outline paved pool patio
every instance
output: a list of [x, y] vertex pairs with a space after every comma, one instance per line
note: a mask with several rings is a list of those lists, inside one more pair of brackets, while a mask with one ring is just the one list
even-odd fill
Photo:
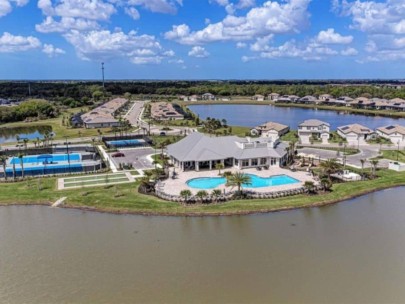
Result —
[[[262, 177], [267, 177], [281, 175], [287, 175], [299, 181], [299, 183], [276, 186], [272, 186], [260, 188], [256, 188], [244, 187], [244, 189], [254, 191], [260, 193], [266, 193], [297, 189], [301, 188], [306, 181], [310, 181], [315, 182], [315, 181], [311, 173], [299, 171], [293, 172], [291, 170], [276, 167], [266, 170], [258, 170], [253, 168], [240, 170], [232, 168], [224, 171], [238, 172], [239, 171], [248, 174], [253, 174]], [[209, 177], [218, 177], [218, 170], [204, 171], [187, 171], [183, 172], [176, 169], [176, 178], [172, 180], [173, 168], [170, 168], [170, 178], [158, 184], [158, 189], [163, 192], [170, 195], [179, 195], [182, 190], [188, 189], [195, 195], [200, 189], [191, 188], [187, 185], [187, 181], [194, 178]], [[215, 188], [226, 192], [236, 190], [236, 188], [228, 187], [221, 185]], [[206, 189], [207, 192], [210, 192], [214, 189]], [[221, 169], [221, 173], [225, 172]]]

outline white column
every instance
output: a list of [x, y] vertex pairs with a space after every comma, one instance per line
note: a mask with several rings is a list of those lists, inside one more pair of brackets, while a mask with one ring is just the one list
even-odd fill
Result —
[[210, 159], [209, 164], [209, 170], [212, 170], [212, 162]]
[[196, 171], [199, 171], [199, 163], [197, 160], [195, 163], [195, 167]]

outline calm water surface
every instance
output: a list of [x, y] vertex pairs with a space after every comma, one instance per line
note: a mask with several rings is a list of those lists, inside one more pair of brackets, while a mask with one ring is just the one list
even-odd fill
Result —
[[405, 188], [398, 188], [366, 196], [333, 206], [253, 216], [191, 218], [128, 216], [102, 214], [45, 207], [26, 207], [20, 206], [0, 207], [0, 303], [205, 303], [405, 303]]
[[51, 132], [52, 128], [49, 126], [31, 126], [27, 127], [16, 127], [10, 128], [0, 127], [0, 144], [12, 142], [17, 142], [17, 136], [21, 139], [27, 138], [32, 141], [38, 138], [40, 139], [44, 138], [44, 134], [47, 132]]
[[297, 129], [298, 124], [307, 119], [319, 119], [330, 123], [332, 129], [348, 124], [357, 123], [362, 124], [372, 129], [392, 124], [401, 124], [405, 125], [405, 119], [401, 119], [382, 117], [370, 116], [325, 110], [297, 108], [278, 107], [267, 105], [192, 105], [188, 107], [203, 119], [210, 117], [227, 120], [228, 124], [233, 125], [252, 127], [259, 125], [268, 121], [272, 121], [282, 123], [288, 125], [293, 129]]

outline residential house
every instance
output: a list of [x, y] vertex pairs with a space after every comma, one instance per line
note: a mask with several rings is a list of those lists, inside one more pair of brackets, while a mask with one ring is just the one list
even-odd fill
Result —
[[268, 100], [274, 101], [278, 99], [280, 96], [280, 94], [276, 93], [270, 93], [268, 96]]
[[384, 138], [388, 139], [394, 144], [403, 147], [405, 146], [405, 126], [397, 125], [388, 125], [390, 126], [381, 127], [376, 129], [376, 133], [380, 136]]
[[298, 129], [298, 134], [301, 144], [309, 144], [315, 140], [321, 140], [323, 144], [327, 144], [330, 136], [330, 124], [316, 119], [310, 119], [303, 122], [299, 124]]
[[273, 141], [269, 138], [242, 138], [234, 136], [211, 137], [195, 131], [176, 143], [167, 146], [167, 153], [173, 165], [183, 171], [190, 170], [210, 170], [214, 169], [217, 162], [223, 164], [225, 168], [235, 168], [239, 169], [261, 167], [277, 167], [285, 165], [287, 158], [287, 153], [286, 151], [287, 145], [279, 141]]
[[161, 121], [168, 120], [180, 120], [184, 119], [184, 115], [182, 109], [177, 105], [172, 103], [164, 102], [157, 102], [155, 103], [151, 103], [151, 117], [152, 119]]
[[328, 94], [323, 94], [319, 95], [319, 100], [322, 102], [328, 101], [334, 99], [332, 95]]
[[258, 126], [252, 129], [251, 130], [251, 134], [254, 136], [258, 136], [270, 138], [274, 141], [278, 139], [283, 135], [289, 132], [290, 129], [289, 126], [285, 125], [275, 122], [265, 122], [267, 123]]
[[252, 95], [251, 100], [260, 101], [264, 101], [265, 99], [265, 97], [263, 95], [257, 94], [253, 96]]
[[371, 139], [375, 139], [376, 137], [376, 133], [372, 130], [367, 127], [363, 126], [359, 124], [352, 124], [343, 126], [337, 128], [337, 133], [342, 137], [346, 139], [349, 145], [363, 145], [367, 144], [367, 141]]
[[119, 120], [115, 118], [118, 111], [127, 104], [128, 100], [123, 98], [116, 98], [80, 116], [83, 123], [86, 128], [98, 128], [117, 127], [121, 124]]
[[306, 95], [308, 96], [305, 96], [301, 98], [299, 98], [297, 102], [299, 103], [308, 104], [316, 104], [318, 100], [316, 97], [310, 95]]
[[216, 99], [215, 95], [214, 95], [210, 93], [204, 93], [201, 98], [203, 99], [201, 100], [207, 100], [211, 101], [216, 100]]

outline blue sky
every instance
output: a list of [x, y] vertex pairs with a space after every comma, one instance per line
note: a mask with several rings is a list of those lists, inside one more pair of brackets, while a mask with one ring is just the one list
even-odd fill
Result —
[[0, 79], [96, 79], [100, 77], [100, 63], [105, 62], [107, 79], [313, 79], [336, 78], [405, 78], [405, 0], [274, 0], [270, 1], [252, 0], [38, 0], [0, 0]]

